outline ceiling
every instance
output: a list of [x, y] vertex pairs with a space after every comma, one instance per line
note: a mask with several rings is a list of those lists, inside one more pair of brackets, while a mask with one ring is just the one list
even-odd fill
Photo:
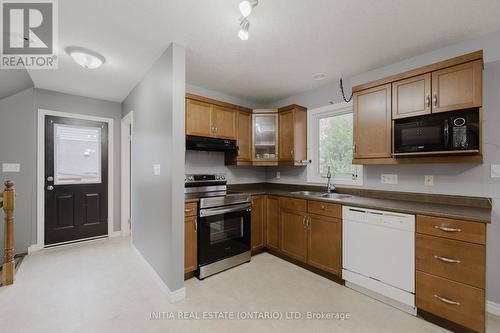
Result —
[[[500, 30], [500, 0], [374, 0], [262, 0], [251, 16], [250, 39], [244, 43], [236, 36], [239, 21], [238, 0], [201, 1], [197, 0], [59, 0], [60, 61], [58, 70], [29, 70], [36, 87], [91, 97], [121, 102], [144, 75], [171, 42], [185, 45], [187, 52], [187, 81], [192, 84], [244, 99], [264, 104], [329, 83], [341, 76], [347, 77], [438, 48], [487, 33]], [[102, 54], [107, 58], [106, 64], [98, 70], [85, 70], [74, 63], [63, 51], [67, 46], [79, 46], [89, 48]], [[327, 73], [328, 79], [318, 82], [312, 80], [312, 75], [319, 72]]]

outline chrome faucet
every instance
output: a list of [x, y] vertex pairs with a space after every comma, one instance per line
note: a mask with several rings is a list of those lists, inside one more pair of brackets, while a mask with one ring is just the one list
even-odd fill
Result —
[[327, 178], [327, 189], [326, 189], [328, 193], [333, 192], [335, 191], [335, 187], [331, 182], [332, 175], [331, 168], [329, 165], [327, 169], [327, 174], [325, 178]]

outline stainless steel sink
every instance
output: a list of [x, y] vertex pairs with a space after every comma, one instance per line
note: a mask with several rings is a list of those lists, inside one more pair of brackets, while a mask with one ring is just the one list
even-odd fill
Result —
[[325, 194], [324, 192], [306, 191], [297, 191], [293, 192], [290, 192], [290, 194], [295, 195], [312, 196], [320, 197], [324, 195]]
[[325, 193], [319, 196], [323, 198], [324, 198], [340, 200], [352, 197], [351, 195], [335, 193]]

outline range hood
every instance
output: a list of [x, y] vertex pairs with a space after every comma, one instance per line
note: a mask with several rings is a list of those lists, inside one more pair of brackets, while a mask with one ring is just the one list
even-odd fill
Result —
[[210, 151], [227, 152], [236, 153], [237, 147], [236, 140], [221, 139], [217, 138], [205, 137], [186, 135], [186, 149], [189, 150], [206, 151]]

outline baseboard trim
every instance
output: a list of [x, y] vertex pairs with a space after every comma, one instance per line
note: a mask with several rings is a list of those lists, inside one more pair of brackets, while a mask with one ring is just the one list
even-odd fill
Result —
[[121, 231], [114, 231], [108, 236], [111, 238], [117, 237], [121, 237], [122, 235]]
[[487, 301], [486, 304], [486, 311], [491, 314], [495, 315], [500, 316], [500, 304], [491, 301]]
[[34, 253], [42, 250], [43, 248], [43, 246], [41, 246], [38, 244], [34, 244], [28, 247], [28, 255], [30, 255]]
[[161, 289], [161, 290], [167, 294], [171, 303], [175, 303], [184, 299], [186, 295], [186, 291], [184, 287], [173, 291], [171, 291], [167, 285], [163, 281], [158, 274], [154, 269], [135, 246], [134, 244], [131, 244], [132, 248], [137, 255], [143, 263], [146, 268], [152, 277], [154, 279]]

